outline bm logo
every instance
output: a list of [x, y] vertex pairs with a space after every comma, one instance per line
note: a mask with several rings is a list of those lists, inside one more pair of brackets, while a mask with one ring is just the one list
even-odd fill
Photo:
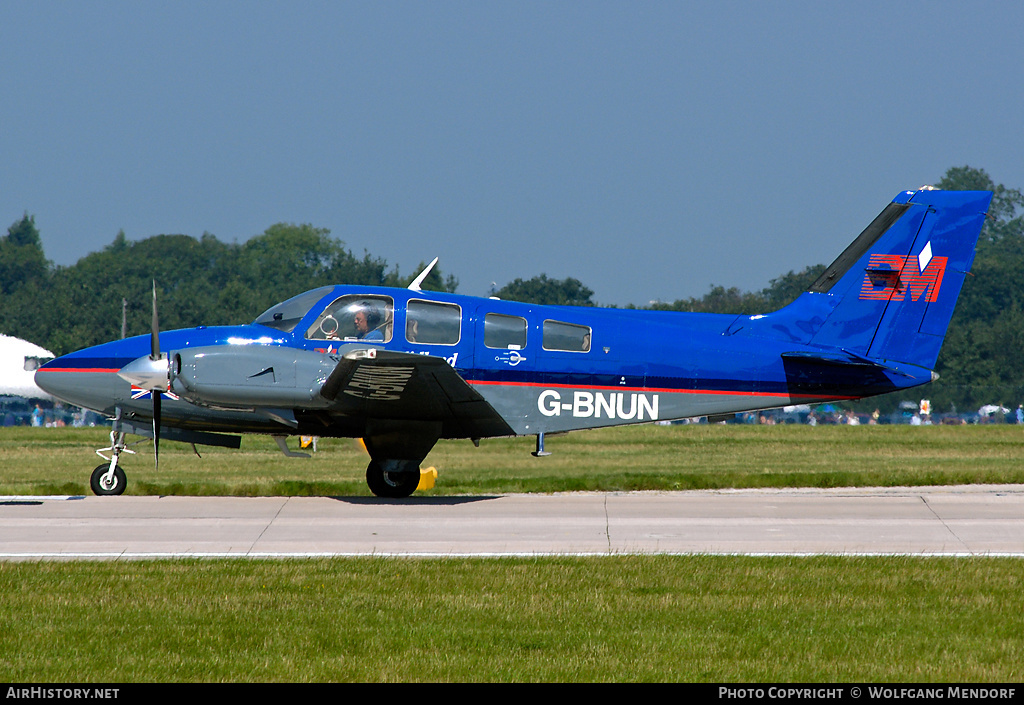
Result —
[[889, 254], [871, 254], [858, 300], [907, 301], [918, 301], [933, 302], [937, 300], [944, 275], [948, 257], [930, 257], [930, 246], [921, 255], [928, 255], [927, 258], [911, 256], [907, 257]]

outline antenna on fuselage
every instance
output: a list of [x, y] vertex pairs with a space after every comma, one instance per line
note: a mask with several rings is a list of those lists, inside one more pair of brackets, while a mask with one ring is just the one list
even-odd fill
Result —
[[439, 258], [435, 257], [409, 285], [407, 289], [418, 292], [422, 291], [421, 286], [423, 282], [437, 262]]

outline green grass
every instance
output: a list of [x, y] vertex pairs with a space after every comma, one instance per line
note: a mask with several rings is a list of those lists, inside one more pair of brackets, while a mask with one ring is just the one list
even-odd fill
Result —
[[[236, 560], [0, 563], [0, 679], [9, 682], [356, 681], [1017, 682], [1024, 676], [1024, 613], [1017, 607], [1024, 587], [1024, 560], [988, 558], [802, 558], [611, 556], [601, 558]], [[1020, 460], [1024, 431], [1014, 426], [950, 428], [860, 427], [638, 426], [548, 438], [549, 458], [532, 458], [533, 439], [485, 440], [477, 450], [467, 441], [439, 443], [426, 462], [441, 471], [436, 493], [868, 485], [1024, 482]], [[268, 438], [245, 437], [241, 451], [203, 449], [201, 461], [181, 444], [165, 443], [159, 471], [154, 470], [149, 442], [126, 461], [130, 492], [137, 494], [365, 494], [365, 454], [352, 441], [323, 439], [313, 460], [285, 459]], [[86, 494], [89, 471], [101, 461], [90, 452], [108, 441], [102, 430], [4, 429], [0, 434], [0, 494]]]
[[[579, 491], [671, 490], [716, 488], [878, 486], [1024, 482], [1024, 429], [1011, 425], [948, 427], [873, 426], [843, 427], [702, 425], [684, 426], [644, 425], [572, 433], [546, 439], [550, 457], [533, 458], [533, 438], [483, 440], [478, 449], [468, 441], [440, 441], [423, 465], [438, 467], [439, 479], [433, 494]], [[351, 439], [321, 439], [318, 453], [309, 460], [285, 458], [266, 436], [245, 436], [240, 451], [200, 447], [201, 460], [184, 444], [163, 442], [159, 470], [153, 467], [152, 444], [147, 441], [136, 447], [139, 455], [122, 457], [130, 494], [227, 495], [368, 495], [364, 478], [367, 456]], [[101, 461], [91, 451], [110, 442], [102, 429], [12, 429], [0, 431], [0, 494], [87, 494], [89, 473]]]
[[530, 681], [895, 682], [1012, 682], [1024, 678], [1024, 616], [1018, 606], [1024, 583], [1024, 562], [1006, 559], [817, 558], [734, 558], [707, 556], [449, 560], [351, 559], [347, 560], [0, 563], [0, 679], [6, 682], [267, 681]]

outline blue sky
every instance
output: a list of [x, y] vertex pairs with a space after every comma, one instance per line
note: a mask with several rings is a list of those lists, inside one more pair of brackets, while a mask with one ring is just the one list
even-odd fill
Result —
[[460, 293], [483, 295], [519, 276], [577, 277], [594, 290], [597, 302], [620, 305], [703, 295], [714, 284], [755, 291], [785, 272], [832, 260], [898, 191], [936, 181], [952, 166], [977, 166], [1008, 187], [1024, 188], [1024, 89], [1023, 2], [342, 2], [21, 2], [0, 0], [0, 225], [7, 226], [26, 212], [35, 216], [48, 258], [65, 265], [110, 243], [122, 228], [131, 240], [162, 233], [213, 234], [225, 241], [244, 241], [280, 221], [325, 227], [359, 256], [365, 250], [412, 274], [419, 263], [440, 255], [440, 267], [460, 280]]

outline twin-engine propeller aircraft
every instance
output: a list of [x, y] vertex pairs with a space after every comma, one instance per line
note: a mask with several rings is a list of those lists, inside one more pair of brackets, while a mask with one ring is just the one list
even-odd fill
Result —
[[365, 477], [372, 492], [383, 497], [407, 497], [418, 487], [420, 464], [439, 439], [536, 435], [538, 456], [546, 433], [701, 416], [715, 416], [794, 404], [856, 399], [917, 386], [935, 379], [933, 369], [993, 194], [989, 192], [947, 192], [927, 188], [900, 193], [803, 295], [782, 310], [763, 315], [725, 315], [547, 306], [420, 291], [423, 274], [407, 289], [336, 286], [314, 289], [274, 306], [248, 325], [158, 332], [155, 289], [152, 334], [107, 343], [54, 359], [36, 373], [36, 383], [54, 396], [113, 417], [109, 460], [93, 471], [91, 486], [98, 495], [123, 493], [126, 479], [118, 463], [128, 433], [153, 437], [157, 454], [160, 439], [239, 447], [238, 433], [267, 433], [283, 441], [290, 434], [362, 438], [371, 458]]

